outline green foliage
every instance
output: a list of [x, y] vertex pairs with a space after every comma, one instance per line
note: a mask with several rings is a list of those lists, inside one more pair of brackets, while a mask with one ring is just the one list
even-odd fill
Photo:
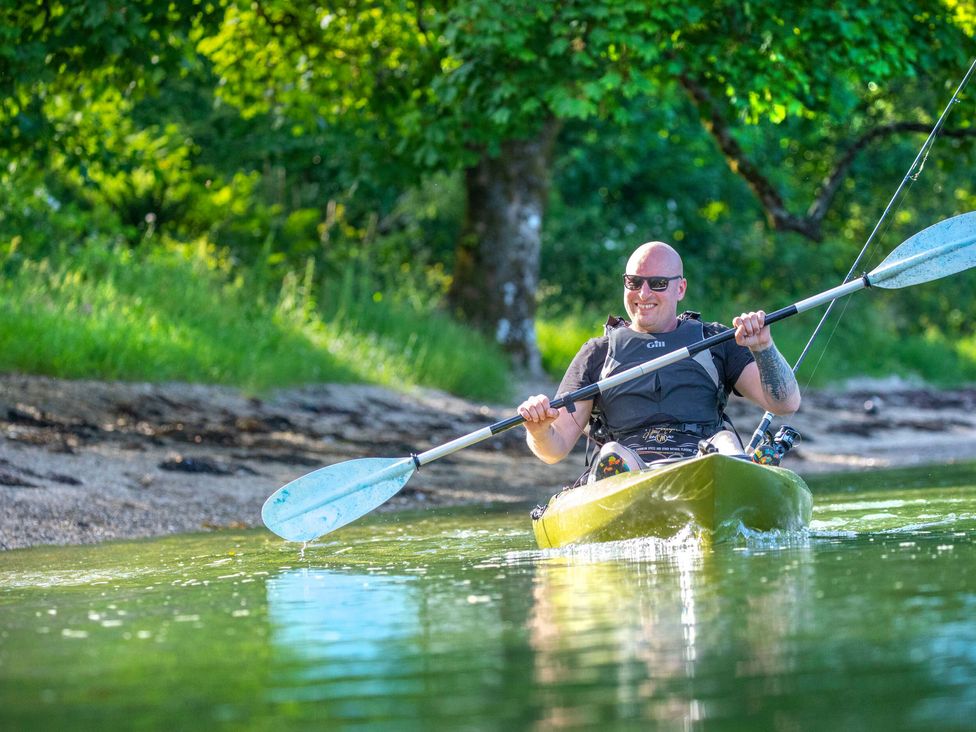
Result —
[[[760, 211], [738, 180], [714, 174], [724, 164], [713, 144], [701, 131], [693, 111], [687, 105], [665, 110], [650, 107], [642, 100], [632, 104], [633, 127], [598, 122], [566, 125], [562, 152], [556, 162], [557, 185], [544, 234], [541, 278], [545, 287], [544, 311], [583, 306], [609, 310], [619, 309], [621, 300], [619, 280], [631, 250], [644, 241], [665, 240], [681, 249], [688, 272], [694, 272], [691, 295], [702, 285], [716, 291], [715, 278], [726, 278], [756, 265], [756, 242], [767, 240], [754, 226]], [[740, 279], [752, 284], [755, 274], [749, 273]], [[587, 283], [582, 291], [576, 283]]]
[[483, 0], [463, 3], [431, 18], [431, 27], [439, 31], [442, 72], [431, 80], [433, 127], [416, 130], [423, 133], [422, 147], [428, 159], [443, 160], [445, 147], [440, 138], [454, 142], [445, 149], [456, 149], [462, 160], [471, 161], [472, 151], [496, 151], [501, 140], [531, 137], [545, 119], [586, 120], [613, 114], [621, 121], [626, 110], [618, 101], [647, 94], [653, 87], [645, 71], [661, 59], [670, 30], [684, 18], [693, 20], [701, 11], [674, 3], [623, 2], [532, 4]]
[[[922, 135], [889, 138], [858, 159], [840, 194], [843, 202], [828, 217], [827, 238], [815, 245], [793, 233], [774, 233], [760, 223], [762, 214], [751, 193], [734, 177], [715, 175], [725, 163], [712, 141], [701, 129], [690, 106], [664, 111], [636, 101], [633, 127], [607, 123], [569, 124], [564, 131], [562, 150], [556, 161], [557, 186], [544, 235], [541, 307], [544, 315], [586, 307], [608, 312], [620, 309], [619, 277], [630, 251], [644, 241], [665, 240], [681, 251], [689, 278], [689, 307], [708, 311], [723, 301], [739, 309], [772, 302], [783, 303], [838, 283], [844, 277], [925, 139]], [[969, 177], [972, 141], [939, 137], [917, 182], [910, 183], [860, 266], [866, 272], [904, 238], [944, 218], [973, 209], [976, 201], [964, 183]], [[779, 124], [779, 145], [762, 144], [768, 128], [756, 127], [749, 143], [770, 176], [799, 208], [809, 203], [836, 150], [825, 149], [823, 128], [801, 119]], [[900, 298], [892, 310], [900, 313], [897, 327], [920, 333], [938, 326], [961, 337], [972, 332], [973, 322], [962, 315], [976, 296], [976, 285], [972, 277], [956, 277]], [[901, 91], [898, 110], [912, 99], [925, 101], [914, 113], [942, 108], [952, 89], [926, 90], [908, 83]], [[888, 108], [875, 123], [862, 114], [849, 115], [848, 122], [866, 127], [890, 120], [899, 111]]]
[[[433, 311], [417, 309], [392, 297], [386, 301], [372, 297], [372, 284], [363, 274], [349, 273], [342, 282], [317, 281], [312, 261], [302, 273], [288, 272], [277, 288], [266, 271], [235, 268], [225, 252], [201, 241], [187, 246], [168, 242], [138, 251], [92, 239], [80, 250], [15, 262], [16, 253], [9, 253], [3, 266], [7, 274], [0, 287], [0, 368], [65, 377], [99, 377], [128, 380], [181, 380], [234, 384], [256, 392], [283, 385], [328, 381], [368, 381], [400, 388], [416, 385], [437, 386], [476, 398], [497, 399], [507, 396], [507, 370], [503, 357], [489, 343]], [[316, 301], [327, 299], [330, 306], [320, 311]]]
[[[675, 35], [675, 53], [671, 63], [673, 73], [693, 72], [702, 79], [715, 98], [726, 101], [730, 119], [742, 118], [753, 124], [764, 118], [777, 125], [788, 117], [804, 117], [824, 111], [835, 101], [831, 93], [839, 84], [853, 82], [857, 88], [913, 76], [920, 70], [966, 61], [960, 50], [960, 31], [939, 1], [920, 0], [900, 6], [898, 11], [883, 3], [863, 3], [825, 2], [812, 7], [801, 3], [729, 3], [719, 12], [705, 13], [699, 22], [683, 24]], [[906, 43], [906, 39], [924, 34], [926, 43]]]
[[[219, 32], [202, 37], [197, 46], [222, 80], [219, 96], [241, 109], [245, 116], [270, 115], [300, 125], [304, 132], [353, 120], [360, 135], [373, 137], [396, 150], [398, 164], [452, 169], [498, 150], [501, 142], [533, 135], [547, 119], [630, 122], [634, 108], [628, 101], [651, 98], [665, 110], [675, 101], [654, 96], [663, 84], [691, 75], [722, 106], [717, 112], [735, 125], [813, 118], [839, 103], [859, 107], [890, 80], [912, 78], [932, 69], [964, 63], [964, 12], [949, 15], [939, 0], [916, 0], [906, 5], [822, 3], [813, 8], [803, 3], [675, 2], [646, 3], [640, 0], [528, 4], [505, 0], [475, 0], [446, 4], [390, 0], [325, 8], [281, 1], [229, 3]], [[839, 85], [856, 91], [837, 95], [831, 93]]]
[[586, 340], [602, 335], [602, 323], [605, 321], [593, 312], [537, 320], [536, 332], [543, 361], [543, 366], [547, 373], [555, 379], [561, 379], [566, 369], [581, 346]]
[[[870, 292], [853, 302], [826, 327], [823, 339], [816, 342], [798, 375], [801, 385], [807, 384], [817, 386], [840, 383], [847, 379], [860, 376], [886, 377], [894, 374], [907, 379], [917, 379], [936, 385], [945, 386], [976, 381], [976, 361], [973, 357], [972, 338], [957, 339], [932, 331], [906, 335], [891, 327], [890, 304], [884, 296], [875, 297], [876, 293]], [[788, 342], [781, 344], [785, 352], [798, 355], [812, 322], [805, 333], [795, 330]]]
[[[436, 312], [452, 276], [455, 246], [465, 213], [465, 167], [555, 118], [562, 123], [543, 234], [540, 342], [552, 373], [595, 328], [571, 326], [620, 309], [619, 274], [632, 247], [651, 238], [671, 241], [682, 251], [691, 281], [686, 305], [718, 319], [747, 308], [782, 304], [836, 283], [845, 274], [923, 138], [904, 134], [873, 144], [856, 159], [826, 220], [821, 244], [769, 230], [753, 192], [731, 171], [681, 83], [691, 77], [708, 93], [715, 118], [782, 195], [786, 209], [804, 212], [821, 182], [859, 134], [900, 120], [929, 124], [947, 98], [974, 46], [971, 3], [916, 0], [906, 4], [646, 2], [636, 0], [529, 4], [495, 0], [454, 3], [384, 0], [319, 6], [284, 0], [172, 1], [120, 6], [101, 0], [7, 4], [0, 12], [0, 259], [10, 365], [62, 373], [157, 376], [192, 373], [205, 380], [242, 380], [255, 388], [317, 376], [394, 380], [397, 371], [435, 374], [453, 389], [496, 391], [497, 361]], [[864, 316], [901, 349], [863, 367], [908, 368], [932, 353], [961, 366], [942, 373], [969, 379], [976, 281], [960, 277], [885, 302], [883, 319]], [[976, 206], [970, 186], [972, 142], [942, 138], [864, 267], [918, 228]], [[240, 338], [258, 332], [276, 358], [247, 366]], [[475, 352], [487, 371], [451, 363], [451, 349]], [[790, 324], [782, 342], [798, 349], [809, 331]], [[34, 339], [30, 317], [38, 317], [49, 335]], [[214, 307], [220, 332], [197, 314]], [[160, 294], [181, 291], [182, 311]], [[949, 126], [970, 124], [958, 112]]]
[[219, 5], [198, 0], [146, 0], [121, 6], [108, 0], [36, 0], [20, 3], [4, 3], [0, 13], [0, 116], [7, 122], [0, 126], [0, 149], [25, 149], [42, 155], [59, 135], [59, 120], [51, 117], [47, 102], [58, 96], [74, 110], [84, 110], [88, 100], [107, 89], [115, 89], [128, 97], [148, 93], [167, 76], [193, 60], [186, 52], [191, 38], [207, 31], [218, 17]]

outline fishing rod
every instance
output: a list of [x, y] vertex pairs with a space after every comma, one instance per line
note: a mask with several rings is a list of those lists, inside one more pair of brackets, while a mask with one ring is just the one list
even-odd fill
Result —
[[[951, 109], [955, 104], [960, 102], [959, 97], [967, 85], [976, 68], [976, 58], [971, 65], [924, 142], [912, 164], [891, 198], [844, 279], [846, 283], [854, 274], [896, 202], [909, 181], [915, 182], [920, 174], [932, 146], [939, 135]], [[837, 301], [830, 302], [792, 368], [794, 374], [798, 371], [816, 338], [830, 316]], [[753, 434], [745, 454], [752, 455], [761, 443], [775, 415], [767, 410]]]
[[[487, 439], [526, 422], [520, 414], [475, 431], [422, 453], [403, 458], [368, 458], [351, 460], [318, 469], [285, 485], [269, 497], [262, 508], [262, 519], [270, 530], [289, 541], [311, 541], [368, 513], [395, 495], [421, 466]], [[766, 318], [766, 323], [776, 322], [869, 287], [902, 288], [942, 278], [976, 266], [976, 211], [942, 221], [916, 234], [902, 243], [874, 270], [860, 277], [771, 313]], [[734, 338], [734, 330], [727, 330], [696, 343], [638, 365], [555, 399], [550, 404], [556, 409], [581, 401], [593, 399], [598, 393], [687, 358]]]

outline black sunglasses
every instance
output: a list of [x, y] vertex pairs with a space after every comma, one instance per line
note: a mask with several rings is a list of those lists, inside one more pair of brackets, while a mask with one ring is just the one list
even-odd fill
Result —
[[653, 276], [647, 277], [630, 274], [623, 274], [624, 286], [629, 290], [640, 290], [646, 281], [650, 290], [655, 291], [664, 291], [669, 287], [670, 281], [683, 279], [683, 275], [669, 276]]

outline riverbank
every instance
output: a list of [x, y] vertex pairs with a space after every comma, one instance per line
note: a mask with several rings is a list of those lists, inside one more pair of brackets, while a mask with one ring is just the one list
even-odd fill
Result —
[[[72, 544], [224, 528], [259, 526], [262, 501], [281, 485], [320, 466], [364, 456], [404, 456], [439, 445], [513, 414], [515, 405], [477, 404], [430, 389], [402, 393], [371, 386], [330, 384], [278, 391], [258, 400], [231, 388], [182, 384], [146, 384], [71, 381], [32, 376], [0, 375], [0, 548], [11, 549], [43, 544]], [[940, 391], [900, 383], [866, 382], [844, 390], [807, 392], [801, 411], [789, 421], [803, 433], [803, 443], [788, 456], [785, 465], [803, 474], [976, 460], [976, 389]], [[530, 455], [519, 427], [421, 469], [383, 511], [437, 505], [541, 502], [583, 471], [582, 440], [575, 454], [555, 466], [546, 466]], [[762, 416], [753, 406], [734, 399], [729, 412], [745, 437]], [[552, 392], [552, 384], [525, 385], [518, 393]]]

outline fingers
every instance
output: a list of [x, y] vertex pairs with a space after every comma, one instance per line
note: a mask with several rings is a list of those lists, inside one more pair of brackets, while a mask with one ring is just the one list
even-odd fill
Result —
[[769, 327], [765, 325], [765, 311], [757, 311], [742, 314], [732, 321], [735, 328], [735, 339], [738, 344], [756, 351], [765, 349], [771, 342]]
[[549, 399], [546, 395], [536, 395], [530, 397], [520, 404], [517, 410], [519, 415], [528, 423], [533, 423], [535, 424], [554, 421], [559, 415], [559, 411], [550, 406]]
[[758, 336], [765, 326], [765, 311], [757, 311], [755, 312], [744, 313], [733, 320], [733, 324], [736, 328], [737, 334], [747, 337], [751, 337]]

